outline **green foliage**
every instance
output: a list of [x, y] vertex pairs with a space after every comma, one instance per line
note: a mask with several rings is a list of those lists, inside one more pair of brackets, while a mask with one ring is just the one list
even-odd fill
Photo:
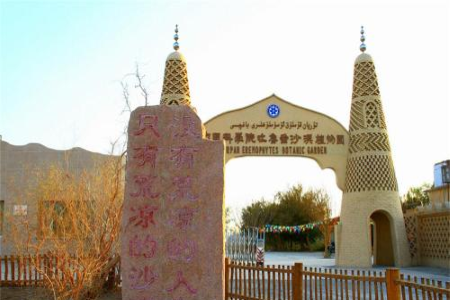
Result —
[[430, 201], [429, 196], [425, 191], [431, 188], [433, 186], [432, 185], [428, 183], [424, 183], [420, 186], [410, 188], [405, 195], [404, 194], [401, 200], [402, 200], [402, 208], [405, 212], [408, 209], [412, 209], [419, 206], [423, 206], [428, 205]]
[[261, 198], [261, 200], [254, 202], [250, 205], [246, 207], [242, 210], [242, 224], [244, 228], [253, 227], [257, 227], [261, 228], [266, 224], [272, 223], [274, 219], [276, 209], [276, 205], [265, 200]]
[[[268, 201], [264, 199], [259, 200], [244, 208], [242, 212], [242, 227], [263, 227], [267, 224], [272, 224], [290, 226], [304, 224], [318, 221], [322, 221], [330, 216], [329, 203], [329, 196], [323, 189], [311, 189], [305, 190], [301, 184], [299, 184], [285, 191], [278, 192], [272, 201]], [[289, 251], [310, 251], [313, 241], [322, 236], [320, 230], [316, 229], [310, 231], [305, 234], [275, 233], [266, 233], [266, 250]]]
[[323, 240], [320, 232], [317, 228], [312, 230], [305, 233], [299, 234], [283, 232], [284, 233], [266, 233], [266, 239], [265, 250], [268, 251], [315, 251], [313, 245], [316, 240]]
[[324, 240], [320, 238], [316, 238], [310, 245], [310, 251], [325, 251]]

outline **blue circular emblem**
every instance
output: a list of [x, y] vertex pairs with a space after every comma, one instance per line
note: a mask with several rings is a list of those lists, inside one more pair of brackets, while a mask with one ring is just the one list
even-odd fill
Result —
[[269, 117], [274, 118], [278, 117], [280, 113], [280, 109], [278, 105], [274, 104], [270, 104], [267, 108], [267, 115], [268, 113]]

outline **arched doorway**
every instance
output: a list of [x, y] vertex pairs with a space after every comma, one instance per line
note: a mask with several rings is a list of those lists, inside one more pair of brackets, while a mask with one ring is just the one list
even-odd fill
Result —
[[391, 266], [395, 266], [395, 260], [393, 248], [392, 236], [391, 219], [387, 213], [383, 211], [376, 211], [370, 215], [371, 231], [372, 251], [373, 259], [373, 265]]
[[[280, 203], [273, 201], [277, 192], [286, 192], [299, 184], [303, 186], [303, 195], [311, 188], [324, 188], [333, 201], [329, 201], [333, 212], [340, 208], [340, 201], [342, 194], [336, 183], [336, 174], [330, 169], [322, 170], [315, 160], [300, 157], [295, 159], [283, 157], [241, 157], [230, 161], [226, 164], [225, 181], [225, 202], [229, 218], [227, 223], [228, 235], [235, 234], [237, 229], [236, 224], [245, 228], [264, 228], [265, 224], [286, 225], [303, 225], [301, 219], [294, 218], [295, 223], [286, 224], [266, 222], [268, 216], [273, 219], [274, 215], [263, 213], [253, 213], [251, 218], [247, 218], [245, 223], [242, 214], [242, 209], [248, 209], [254, 204], [263, 200], [273, 203]], [[271, 251], [301, 251], [310, 246], [314, 247], [322, 243], [329, 247], [331, 240], [334, 241], [333, 232], [329, 232], [330, 237], [325, 240], [318, 230], [311, 234], [278, 232], [269, 231], [265, 236], [265, 243], [261, 248]], [[259, 205], [251, 212], [263, 211]], [[279, 210], [286, 215], [286, 205]], [[243, 234], [241, 241], [246, 239]], [[232, 246], [229, 253], [233, 253]], [[323, 251], [316, 248], [314, 251]], [[298, 216], [294, 212], [292, 216]], [[233, 245], [233, 241], [228, 244]]]

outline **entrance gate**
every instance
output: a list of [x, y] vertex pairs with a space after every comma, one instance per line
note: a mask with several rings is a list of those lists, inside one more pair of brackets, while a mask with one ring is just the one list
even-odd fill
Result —
[[[407, 243], [401, 209], [397, 202], [398, 193], [384, 118], [380, 101], [365, 97], [359, 97], [352, 105], [350, 131], [346, 130], [339, 122], [329, 116], [289, 103], [274, 94], [249, 106], [220, 114], [205, 123], [206, 138], [218, 141], [222, 139], [225, 143], [225, 163], [234, 158], [249, 156], [277, 156], [306, 157], [315, 160], [322, 169], [331, 169], [335, 172], [337, 186], [343, 193], [340, 222], [335, 228], [336, 258], [336, 265], [368, 267], [374, 264], [405, 266], [409, 264]], [[371, 220], [374, 224], [374, 232], [371, 238]], [[354, 96], [362, 91], [357, 87]], [[372, 263], [372, 253], [375, 259]], [[369, 68], [366, 72], [374, 71]]]
[[245, 262], [257, 263], [258, 248], [264, 254], [265, 238], [265, 232], [259, 232], [259, 228], [246, 228], [248, 229], [236, 230], [230, 230], [226, 231], [225, 236], [225, 253], [227, 257], [234, 261]]
[[[350, 115], [350, 123], [348, 130], [338, 122], [329, 116], [295, 105], [273, 95], [246, 107], [221, 114], [205, 123], [206, 138], [218, 141], [225, 141], [225, 163], [234, 157], [253, 156], [300, 156], [314, 159], [322, 169], [330, 168], [335, 172], [337, 185], [343, 192], [340, 219], [340, 223], [335, 227], [336, 247], [336, 263], [341, 266], [351, 266], [368, 267], [372, 265], [371, 259], [372, 255], [370, 231], [371, 215], [375, 223], [386, 225], [382, 220], [384, 215], [377, 215], [380, 210], [388, 215], [392, 247], [392, 257], [389, 261], [397, 266], [406, 266], [410, 264], [405, 227], [399, 199], [398, 186], [393, 163], [387, 128], [374, 61], [371, 56], [365, 53], [366, 46], [361, 43], [360, 52], [354, 63], [353, 82]], [[174, 52], [167, 57], [161, 101], [165, 105], [191, 105], [186, 63], [184, 56], [179, 51], [178, 28], [175, 35]], [[366, 39], [362, 35], [361, 42]], [[184, 125], [189, 127], [185, 119]], [[216, 163], [224, 163], [222, 159]]]

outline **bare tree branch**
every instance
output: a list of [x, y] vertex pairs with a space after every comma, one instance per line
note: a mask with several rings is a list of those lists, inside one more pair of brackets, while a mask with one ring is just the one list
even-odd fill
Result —
[[135, 86], [135, 88], [139, 88], [143, 97], [144, 97], [145, 102], [145, 106], [148, 106], [148, 94], [147, 90], [144, 86], [142, 82], [142, 81], [145, 76], [146, 75], [141, 75], [139, 71], [139, 65], [140, 64], [136, 63], [135, 74], [136, 79], [138, 83]]
[[121, 114], [126, 113], [126, 112], [131, 113], [132, 110], [130, 102], [130, 95], [128, 87], [128, 85], [123, 79], [120, 83], [122, 88], [122, 95], [125, 102], [125, 106], [121, 113]]

